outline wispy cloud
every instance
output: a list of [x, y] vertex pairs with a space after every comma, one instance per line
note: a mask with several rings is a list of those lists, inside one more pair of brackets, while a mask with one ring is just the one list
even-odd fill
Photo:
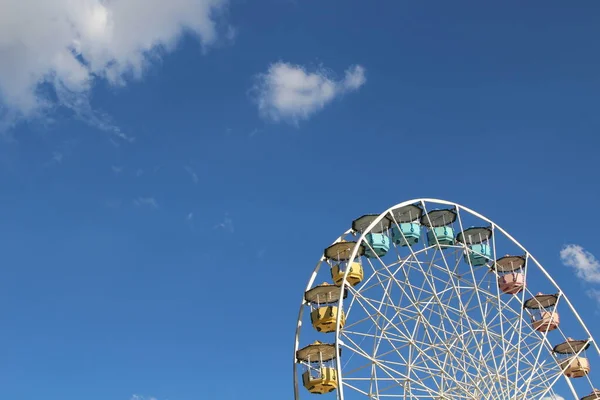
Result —
[[129, 399], [132, 400], [157, 400], [157, 398], [152, 396], [148, 397], [136, 394], [135, 394]]
[[550, 395], [542, 398], [541, 400], [565, 400], [564, 397], [563, 397], [559, 395]]
[[73, 117], [99, 130], [107, 132], [110, 135], [109, 140], [112, 145], [119, 148], [122, 143], [133, 143], [135, 138], [123, 132], [120, 127], [116, 124], [108, 114], [96, 109], [92, 107], [88, 93], [91, 89], [86, 89], [82, 92], [75, 92], [60, 83], [55, 85], [54, 89], [59, 105], [69, 110], [73, 113]]
[[118, 175], [123, 171], [123, 167], [119, 166], [111, 166], [111, 170], [117, 175]]
[[58, 151], [54, 151], [50, 160], [44, 164], [44, 167], [51, 167], [49, 166], [61, 164], [64, 158], [64, 154], [63, 153]]
[[286, 121], [296, 124], [301, 120], [305, 120], [322, 109], [336, 98], [358, 89], [366, 83], [365, 68], [359, 65], [349, 67], [345, 72], [344, 78], [340, 80], [333, 79], [328, 71], [322, 67], [312, 72], [308, 71], [305, 67], [284, 62], [278, 62], [269, 66], [267, 72], [258, 75], [256, 84], [252, 90], [261, 116], [272, 121]]
[[56, 162], [57, 163], [61, 163], [63, 159], [64, 155], [62, 153], [54, 151], [52, 155], [52, 161]]
[[191, 231], [195, 231], [194, 214], [193, 212], [190, 212], [186, 215], [185, 220], [185, 224], [189, 227]]
[[184, 32], [188, 32], [198, 39], [204, 49], [216, 43], [221, 37], [231, 41], [234, 30], [218, 22], [228, 0], [180, 0], [173, 2], [158, 0], [131, 0], [124, 2], [97, 0], [3, 0], [0, 16], [0, 103], [0, 126], [11, 128], [18, 120], [43, 117], [60, 106], [72, 110], [76, 116], [99, 128], [110, 132], [114, 143], [134, 140], [114, 125], [106, 115], [92, 109], [89, 99], [94, 86], [100, 79], [114, 86], [123, 86], [130, 79], [141, 79], [149, 65], [163, 54], [175, 49]]
[[559, 254], [563, 263], [563, 264], [574, 269], [577, 277], [588, 283], [600, 283], [600, 263], [593, 254], [587, 251], [581, 246], [573, 244], [565, 245]]
[[75, 148], [79, 141], [75, 139], [68, 139], [57, 145], [55, 150], [52, 153], [51, 159], [44, 165], [47, 166], [62, 164], [66, 157], [71, 155], [74, 151]]
[[223, 221], [219, 223], [214, 226], [215, 229], [222, 229], [230, 233], [234, 233], [234, 226], [232, 218], [227, 214], [225, 214]]
[[144, 170], [140, 168], [138, 168], [135, 173], [136, 178], [137, 177], [141, 177], [144, 173]]
[[600, 290], [598, 289], [590, 289], [586, 291], [586, 295], [597, 302], [597, 304], [599, 304], [600, 306]]
[[256, 128], [254, 129], [249, 133], [249, 137], [253, 137], [262, 131], [261, 130], [261, 129]]
[[139, 198], [133, 200], [134, 205], [139, 207], [141, 206], [145, 206], [150, 207], [154, 209], [158, 209], [159, 207], [158, 203], [154, 197], [137, 197]]
[[196, 173], [190, 166], [187, 166], [183, 168], [187, 171], [191, 178], [194, 184], [197, 184], [199, 181], [198, 175]]

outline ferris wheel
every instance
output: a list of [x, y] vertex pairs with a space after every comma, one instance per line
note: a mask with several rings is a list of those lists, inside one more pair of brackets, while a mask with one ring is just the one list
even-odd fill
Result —
[[600, 390], [594, 389], [590, 374], [592, 362], [600, 360], [600, 349], [575, 308], [551, 276], [533, 256], [504, 230], [487, 218], [459, 204], [437, 199], [416, 199], [400, 203], [379, 214], [368, 214], [354, 220], [350, 228], [324, 250], [304, 292], [296, 328], [293, 370], [295, 400], [316, 394], [341, 400], [399, 398], [403, 399], [528, 400], [551, 400], [555, 399], [600, 400]]

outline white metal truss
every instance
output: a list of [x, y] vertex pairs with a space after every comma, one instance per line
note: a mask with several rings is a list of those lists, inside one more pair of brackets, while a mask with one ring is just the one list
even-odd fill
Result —
[[[398, 228], [391, 211], [412, 204], [419, 204], [426, 214], [434, 205], [455, 209], [458, 218], [453, 224], [456, 234], [468, 228], [467, 219], [477, 219], [482, 226], [488, 225], [494, 232], [489, 242], [492, 249], [491, 260], [486, 265], [475, 266], [465, 257], [466, 245], [459, 243], [442, 249], [437, 246], [418, 245], [402, 247], [393, 244], [385, 257], [361, 257], [365, 278], [357, 287], [347, 285], [345, 275], [343, 286], [350, 294], [346, 300], [340, 299], [338, 305], [346, 313], [346, 323], [341, 329], [339, 312], [336, 333], [326, 338], [345, 353], [336, 359], [336, 365], [340, 382], [336, 395], [339, 400], [396, 398], [403, 399], [522, 400], [555, 398], [554, 386], [564, 375], [552, 351], [553, 346], [569, 336], [568, 328], [560, 327], [551, 333], [539, 332], [531, 327], [529, 311], [523, 307], [524, 301], [536, 294], [535, 282], [528, 282], [527, 277], [533, 271], [555, 288], [562, 313], [569, 312], [600, 356], [600, 350], [579, 315], [553, 279], [526, 249], [492, 221], [469, 209], [451, 202], [434, 199], [417, 199], [401, 203], [385, 211], [362, 233], [348, 231], [335, 242], [354, 236], [354, 240], [368, 248], [366, 236], [383, 218], [390, 218]], [[490, 267], [495, 260], [503, 256], [507, 243], [526, 257], [525, 290], [515, 295], [501, 293], [497, 283], [498, 273]], [[579, 393], [571, 381], [565, 377], [566, 386], [576, 400], [592, 391], [591, 381], [587, 376], [587, 393]], [[304, 301], [300, 308], [296, 332], [295, 351], [299, 349]], [[306, 288], [312, 287], [322, 265], [328, 261], [321, 258]], [[295, 400], [300, 398], [297, 364], [294, 357]], [[350, 262], [358, 259], [358, 244], [354, 249]]]

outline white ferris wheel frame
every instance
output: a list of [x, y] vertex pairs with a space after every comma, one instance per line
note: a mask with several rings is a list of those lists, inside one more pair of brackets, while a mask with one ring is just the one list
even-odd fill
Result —
[[[475, 211], [458, 203], [440, 199], [430, 198], [417, 198], [398, 203], [381, 213], [364, 229], [356, 240], [357, 245], [355, 245], [347, 262], [349, 266], [356, 259], [359, 248], [365, 237], [374, 227], [395, 209], [414, 204], [432, 203], [454, 207], [458, 210], [462, 210], [490, 224], [492, 231], [497, 230], [527, 254], [528, 260], [532, 260], [545, 277], [558, 289], [559, 298], [567, 304], [570, 310], [587, 335], [587, 339], [600, 357], [600, 348], [579, 314], [573, 305], [553, 278], [528, 250], [505, 230], [490, 219]], [[298, 365], [296, 354], [300, 347], [300, 336], [304, 311], [307, 303], [303, 295], [299, 311], [295, 335], [295, 342], [293, 360], [294, 400], [300, 400], [298, 377]], [[338, 400], [344, 400], [344, 388], [341, 357], [339, 357], [340, 351], [340, 325], [343, 312], [338, 312], [336, 318], [335, 341], [335, 351], [338, 356], [335, 360], [338, 380], [337, 395]], [[327, 260], [322, 254], [306, 286], [305, 293], [312, 288], [322, 264]], [[347, 278], [350, 268], [345, 269], [340, 289], [342, 293], [347, 289]], [[341, 241], [348, 235], [354, 233], [353, 229], [348, 229], [334, 241], [332, 245]], [[570, 379], [565, 377], [568, 386], [574, 397], [578, 400], [578, 395]], [[337, 305], [339, 310], [343, 310], [343, 304], [344, 296], [340, 296]], [[551, 386], [557, 381], [555, 380]]]

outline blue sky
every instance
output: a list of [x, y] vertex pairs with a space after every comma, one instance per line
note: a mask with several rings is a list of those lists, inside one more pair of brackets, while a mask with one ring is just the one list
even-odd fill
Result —
[[[155, 2], [86, 0], [81, 10], [69, 11], [65, 0], [38, 3], [40, 12], [30, 16], [20, 1], [7, 1], [0, 34], [0, 110], [3, 140], [0, 146], [0, 208], [3, 278], [0, 282], [2, 309], [0, 395], [3, 399], [128, 400], [136, 395], [159, 400], [226, 399], [278, 399], [292, 396], [291, 369], [295, 320], [305, 284], [321, 252], [361, 214], [379, 211], [409, 198], [435, 197], [457, 202], [488, 216], [522, 242], [558, 281], [597, 338], [600, 334], [594, 290], [600, 288], [600, 276], [597, 205], [600, 189], [598, 176], [600, 59], [598, 48], [600, 4], [588, 0], [573, 7], [559, 1], [476, 3], [332, 1], [178, 1], [165, 11]], [[560, 251], [569, 243], [575, 260], [567, 267], [561, 262]], [[76, 31], [53, 25], [55, 16], [66, 16]], [[268, 379], [268, 390], [253, 385]]]

